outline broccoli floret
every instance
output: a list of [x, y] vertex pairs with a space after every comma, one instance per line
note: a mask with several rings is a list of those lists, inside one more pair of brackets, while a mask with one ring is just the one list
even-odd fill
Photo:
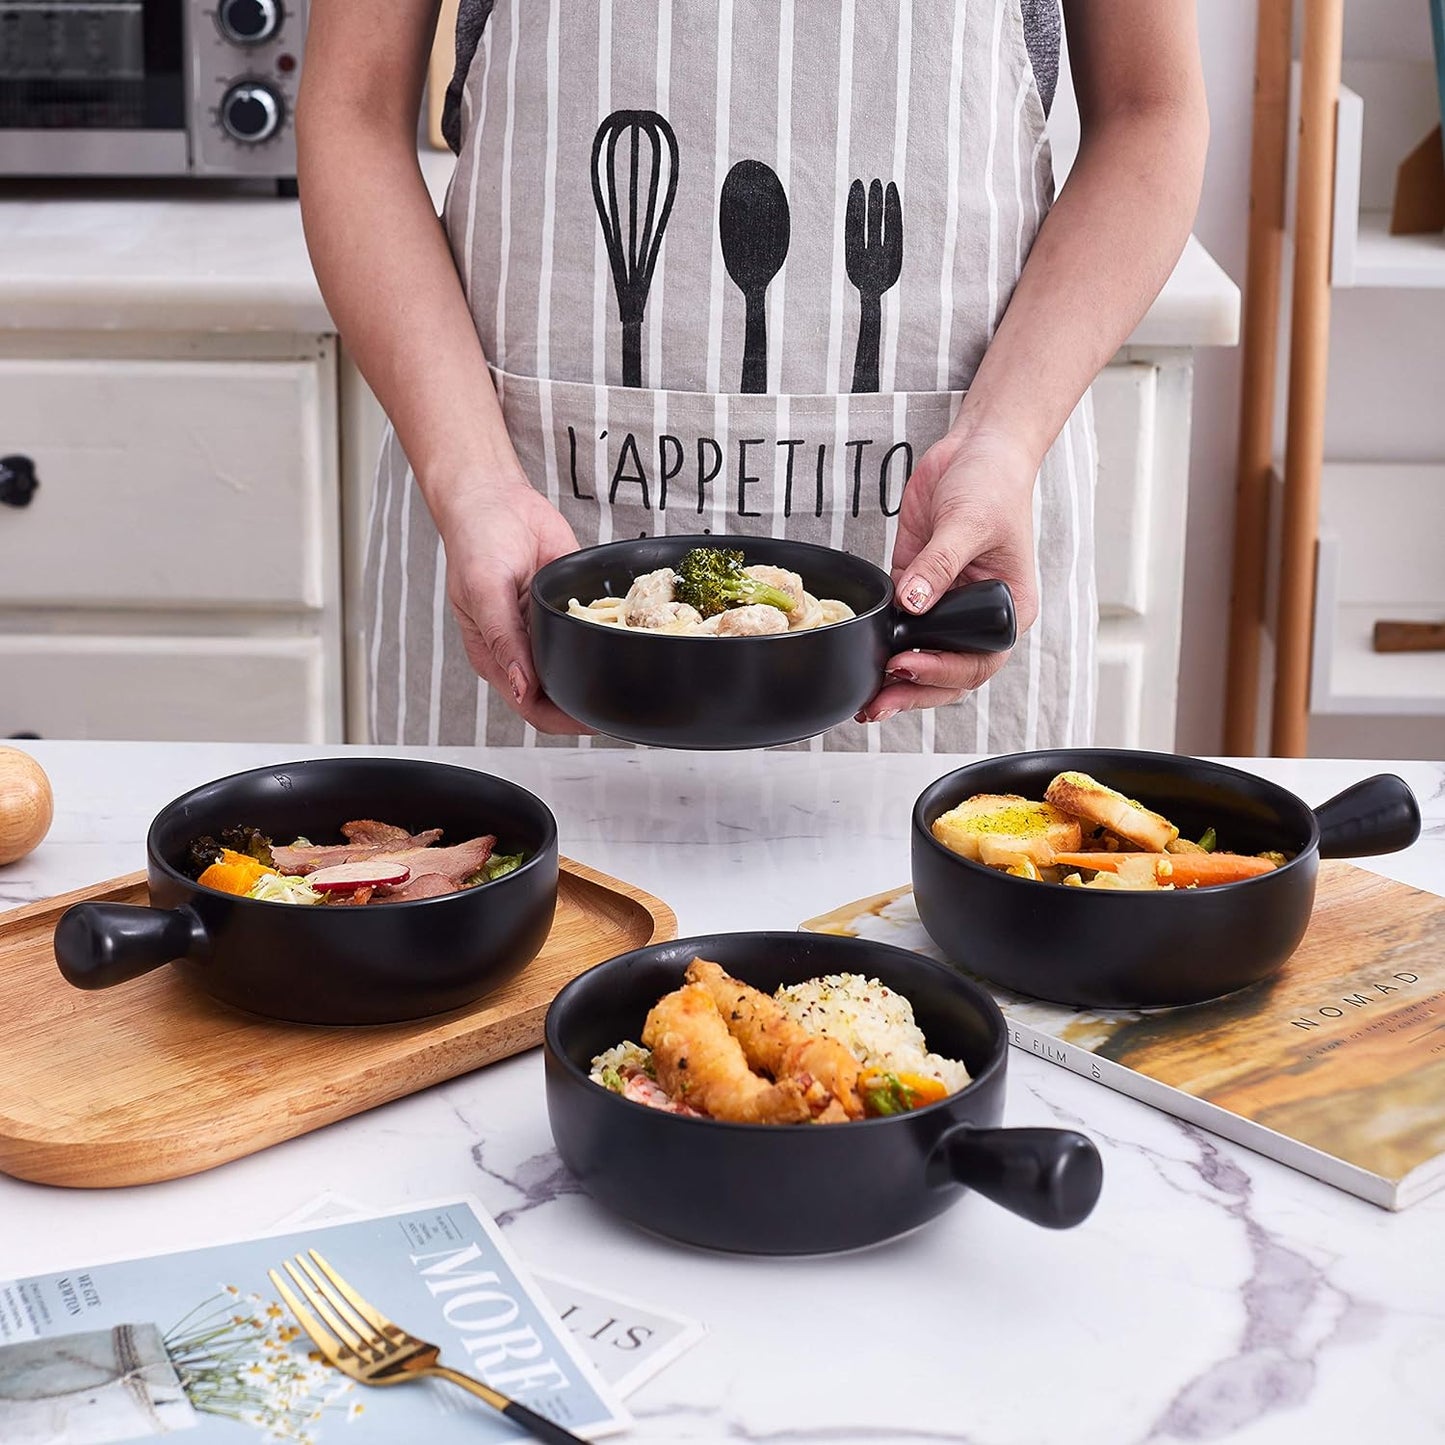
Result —
[[676, 600], [693, 606], [705, 619], [737, 605], [755, 604], [772, 606], [786, 613], [792, 610], [795, 601], [788, 593], [748, 576], [744, 569], [744, 555], [741, 551], [703, 547], [688, 551], [676, 566], [677, 578], [674, 591]]

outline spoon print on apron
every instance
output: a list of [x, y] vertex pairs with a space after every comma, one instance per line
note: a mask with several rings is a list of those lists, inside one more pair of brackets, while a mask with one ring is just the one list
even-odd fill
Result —
[[[515, 449], [529, 478], [565, 516], [582, 547], [628, 537], [702, 532], [787, 537], [847, 550], [889, 568], [904, 485], [916, 460], [946, 432], [1008, 301], [1054, 191], [1043, 109], [1016, 0], [901, 0], [884, 4], [675, 0], [496, 0], [462, 90], [462, 141], [443, 219]], [[1087, 396], [1044, 459], [1033, 499], [1040, 616], [991, 683], [957, 704], [865, 726], [848, 723], [801, 748], [977, 752], [1087, 744], [1094, 720], [1096, 604], [1093, 559], [1094, 432]], [[384, 743], [577, 746], [577, 739], [539, 736], [472, 672], [446, 602], [441, 545], [395, 434], [387, 432], [368, 531], [366, 613], [371, 738]], [[595, 737], [582, 746], [626, 746]]]

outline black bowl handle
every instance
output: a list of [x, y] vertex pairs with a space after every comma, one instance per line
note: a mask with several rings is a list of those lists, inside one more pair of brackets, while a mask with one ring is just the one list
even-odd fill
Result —
[[1102, 1160], [1093, 1142], [1076, 1131], [1047, 1128], [979, 1128], [964, 1123], [949, 1130], [938, 1143], [929, 1165], [935, 1182], [956, 1181], [989, 1198], [1006, 1209], [1037, 1224], [1058, 1229], [1074, 1227], [1088, 1217], [1099, 1198], [1102, 1182]]
[[1356, 783], [1315, 809], [1320, 834], [1319, 853], [1322, 858], [1353, 858], [1396, 852], [1417, 842], [1421, 829], [1421, 813], [1414, 793], [1402, 779], [1392, 774], [1380, 774]]
[[203, 957], [208, 950], [206, 933], [199, 917], [189, 909], [164, 910], [141, 906], [105, 903], [79, 903], [66, 910], [56, 927], [53, 949], [62, 975], [72, 986], [93, 991], [131, 980], [176, 959]]
[[994, 653], [1007, 651], [1014, 646], [1018, 632], [1012, 592], [1002, 580], [983, 580], [948, 590], [929, 611], [916, 616], [894, 607], [893, 652], [920, 649], [954, 652]]

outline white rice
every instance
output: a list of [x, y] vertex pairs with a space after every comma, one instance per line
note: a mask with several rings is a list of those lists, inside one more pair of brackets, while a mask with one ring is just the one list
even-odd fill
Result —
[[847, 1047], [865, 1068], [876, 1068], [896, 1073], [910, 1073], [937, 1080], [953, 1093], [970, 1082], [965, 1064], [929, 1052], [908, 1000], [879, 982], [857, 974], [828, 975], [778, 990], [775, 997], [792, 1019], [808, 1030], [831, 1037]]

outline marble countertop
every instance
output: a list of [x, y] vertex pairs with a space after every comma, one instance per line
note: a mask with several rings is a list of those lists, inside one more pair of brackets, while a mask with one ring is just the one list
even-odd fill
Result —
[[[1078, 1126], [1096, 1139], [1105, 1160], [1105, 1190], [1093, 1217], [1073, 1232], [1044, 1232], [973, 1196], [916, 1234], [852, 1256], [791, 1260], [721, 1257], [656, 1241], [607, 1216], [576, 1188], [551, 1150], [537, 1050], [191, 1179], [105, 1192], [67, 1191], [0, 1179], [0, 1278], [260, 1231], [328, 1189], [380, 1208], [474, 1192], [527, 1263], [701, 1318], [709, 1335], [632, 1397], [635, 1441], [746, 1441], [780, 1445], [1109, 1445], [1228, 1440], [1245, 1445], [1366, 1439], [1413, 1445], [1445, 1439], [1445, 1192], [1393, 1215], [1020, 1051], [1011, 1050], [1007, 1124]], [[924, 784], [963, 759], [805, 754], [703, 755], [542, 749], [507, 751], [436, 750], [427, 754], [503, 772], [544, 795], [558, 816], [565, 853], [656, 892], [675, 907], [683, 934], [745, 926], [784, 929], [841, 903], [908, 881], [908, 805]], [[217, 775], [294, 756], [299, 750], [258, 746], [28, 743], [52, 776], [58, 808], [50, 837], [32, 856], [0, 871], [0, 908], [138, 869], [147, 820], [175, 794]], [[1397, 763], [1423, 803], [1425, 835], [1413, 849], [1362, 866], [1445, 893], [1445, 764]], [[1316, 803], [1379, 767], [1359, 762], [1269, 760], [1246, 764]]]
[[[298, 202], [277, 199], [268, 189], [211, 182], [0, 182], [0, 328], [27, 330], [267, 331], [321, 335], [335, 330], [313, 276], [303, 238]], [[1240, 289], [1192, 236], [1172, 276], [1129, 340], [1133, 345], [1187, 347], [1235, 344], [1239, 330]], [[454, 165], [451, 153], [424, 150], [420, 156], [429, 189], [439, 206]]]

